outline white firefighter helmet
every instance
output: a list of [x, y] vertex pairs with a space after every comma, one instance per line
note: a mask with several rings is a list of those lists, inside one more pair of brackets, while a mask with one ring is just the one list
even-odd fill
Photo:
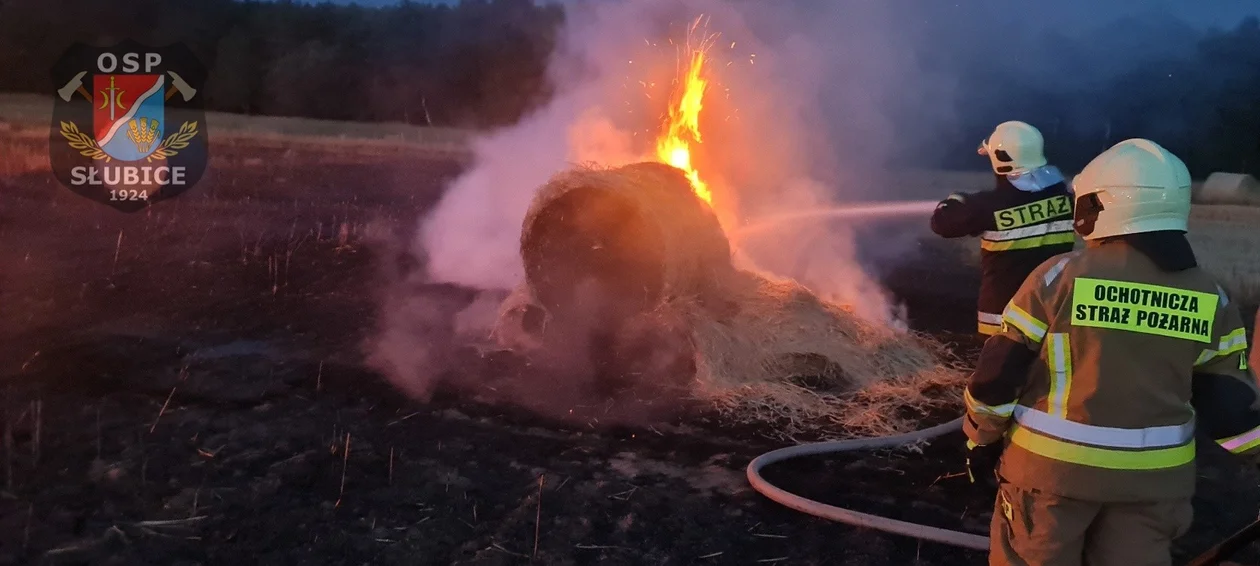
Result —
[[1044, 155], [1044, 138], [1038, 129], [1024, 122], [1018, 121], [1007, 121], [997, 126], [992, 134], [981, 142], [978, 153], [989, 157], [994, 172], [1003, 175], [1018, 175], [1046, 165], [1047, 161]]
[[1129, 139], [1115, 145], [1092, 160], [1073, 181], [1076, 198], [1076, 231], [1087, 240], [1154, 231], [1186, 231], [1191, 205], [1191, 181], [1189, 172], [1183, 161], [1153, 141], [1145, 139]]

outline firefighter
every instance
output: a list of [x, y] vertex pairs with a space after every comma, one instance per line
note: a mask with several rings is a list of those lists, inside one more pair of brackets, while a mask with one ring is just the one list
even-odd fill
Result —
[[997, 126], [991, 135], [980, 143], [978, 153], [988, 156], [996, 178], [995, 189], [973, 193], [954, 193], [939, 203], [931, 218], [931, 230], [944, 238], [981, 237], [981, 281], [978, 300], [977, 329], [983, 338], [1000, 330], [1003, 309], [1028, 274], [1046, 259], [1072, 250], [1075, 243], [1072, 225], [1072, 197], [1064, 178], [1056, 167], [1046, 164], [1043, 135], [1035, 128], [1025, 122], [1009, 121]]
[[1049, 259], [1030, 274], [1005, 309], [1001, 331], [987, 340], [965, 391], [968, 471], [974, 482], [988, 477], [998, 485], [991, 531], [990, 565], [1170, 565], [1170, 543], [1190, 527], [1195, 479], [1195, 425], [1234, 455], [1256, 455], [1260, 450], [1260, 391], [1246, 368], [1247, 337], [1239, 308], [1213, 279], [1199, 267], [1186, 235], [1190, 203], [1190, 174], [1181, 160], [1150, 140], [1134, 139], [1119, 143], [1095, 158], [1075, 179], [1075, 230], [1086, 240], [1086, 248]]

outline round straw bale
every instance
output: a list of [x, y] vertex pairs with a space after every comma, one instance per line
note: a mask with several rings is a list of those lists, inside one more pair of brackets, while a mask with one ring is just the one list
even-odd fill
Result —
[[613, 169], [583, 169], [559, 174], [538, 191], [522, 226], [521, 251], [527, 280], [504, 302], [493, 334], [501, 345], [542, 360], [558, 359], [590, 373], [601, 395], [629, 391], [632, 398], [685, 397], [713, 403], [722, 413], [738, 421], [767, 423], [787, 435], [840, 426], [850, 433], [899, 431], [915, 425], [913, 417], [957, 401], [960, 372], [944, 365], [940, 345], [916, 335], [869, 323], [847, 308], [822, 300], [798, 283], [734, 268], [731, 248], [713, 211], [692, 193], [690, 184], [680, 170], [660, 164], [644, 163]]
[[529, 209], [522, 227], [521, 250], [527, 283], [537, 301], [558, 317], [572, 308], [584, 308], [579, 287], [589, 283], [612, 304], [610, 316], [620, 320], [652, 309], [667, 297], [705, 295], [732, 271], [729, 245], [712, 210], [692, 192], [690, 184], [680, 170], [657, 163], [641, 163], [613, 169], [581, 169], [558, 174], [539, 190]]
[[1250, 175], [1233, 173], [1213, 172], [1199, 187], [1196, 201], [1203, 204], [1260, 205], [1260, 182]]

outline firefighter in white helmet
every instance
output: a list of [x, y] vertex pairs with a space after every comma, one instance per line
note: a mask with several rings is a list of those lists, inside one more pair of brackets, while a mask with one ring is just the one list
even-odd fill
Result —
[[978, 153], [988, 156], [996, 177], [994, 189], [980, 192], [952, 194], [938, 205], [931, 219], [931, 229], [944, 238], [980, 237], [982, 274], [977, 307], [977, 330], [982, 337], [992, 335], [1000, 329], [1002, 310], [1028, 274], [1049, 257], [1073, 250], [1075, 242], [1072, 226], [1072, 199], [1069, 187], [1060, 171], [1046, 162], [1043, 136], [1036, 128], [1024, 122], [1010, 121], [1001, 124], [979, 145]]
[[1195, 425], [1231, 453], [1252, 456], [1260, 454], [1260, 392], [1246, 362], [1247, 339], [1240, 311], [1214, 279], [1199, 267], [1185, 234], [1190, 207], [1190, 175], [1182, 161], [1151, 140], [1133, 139], [1119, 143], [1095, 158], [1073, 182], [1076, 195], [1075, 230], [1088, 242], [1085, 248], [1050, 259], [1031, 272], [1004, 311], [1001, 332], [987, 340], [965, 392], [968, 470], [973, 480], [996, 479], [998, 493], [991, 529], [990, 565], [1170, 565], [1170, 543], [1190, 527], [1195, 479]]

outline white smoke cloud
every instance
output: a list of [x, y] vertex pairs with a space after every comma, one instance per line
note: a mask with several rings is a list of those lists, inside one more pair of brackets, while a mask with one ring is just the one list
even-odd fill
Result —
[[[547, 104], [514, 125], [482, 136], [473, 143], [473, 165], [447, 187], [439, 203], [419, 223], [408, 252], [424, 272], [394, 274], [383, 302], [381, 332], [370, 346], [372, 363], [405, 390], [420, 398], [428, 395], [447, 372], [464, 363], [453, 352], [459, 340], [495, 320], [495, 303], [524, 280], [519, 250], [521, 226], [536, 188], [564, 169], [586, 162], [612, 166], [651, 159], [670, 93], [681, 66], [679, 46], [692, 22], [702, 15], [700, 33], [721, 33], [709, 52], [710, 88], [700, 117], [703, 140], [693, 151], [693, 162], [714, 193], [715, 208], [730, 233], [761, 218], [802, 210], [816, 210], [851, 201], [895, 199], [881, 166], [899, 159], [894, 118], [905, 118], [908, 107], [927, 123], [950, 117], [921, 106], [929, 98], [942, 105], [950, 86], [916, 64], [904, 27], [887, 3], [856, 0], [780, 2], [704, 0], [604, 0], [570, 3], [558, 47], [547, 68], [556, 93]], [[850, 305], [861, 317], [900, 328], [897, 309], [859, 261], [875, 245], [883, 257], [896, 256], [910, 237], [859, 241], [851, 224], [800, 220], [735, 241], [737, 263], [801, 282], [825, 298]], [[458, 300], [424, 295], [434, 285], [451, 284], [484, 292], [469, 308]]]
[[483, 289], [511, 289], [524, 278], [519, 255], [520, 229], [534, 190], [555, 174], [578, 163], [621, 164], [644, 159], [643, 150], [633, 151], [635, 132], [623, 117], [641, 103], [641, 92], [630, 93], [632, 58], [644, 48], [643, 38], [649, 36], [648, 27], [639, 15], [640, 7], [632, 3], [612, 2], [592, 10], [570, 9], [557, 51], [547, 69], [556, 86], [556, 94], [549, 103], [517, 124], [474, 141], [472, 167], [449, 187], [433, 211], [422, 221], [414, 243], [417, 254], [428, 258], [430, 275], [436, 280]]
[[[724, 219], [738, 223], [769, 215], [856, 200], [882, 200], [879, 168], [896, 149], [890, 113], [924, 98], [925, 71], [917, 66], [894, 9], [881, 2], [840, 1], [823, 3], [698, 0], [682, 3], [670, 0], [611, 0], [571, 3], [558, 50], [548, 69], [558, 92], [551, 102], [519, 123], [476, 141], [474, 166], [452, 184], [433, 212], [423, 219], [414, 244], [435, 280], [486, 289], [508, 289], [523, 280], [519, 254], [519, 230], [534, 190], [561, 169], [583, 162], [616, 165], [647, 158], [661, 119], [677, 52], [669, 43], [683, 41], [685, 29], [696, 16], [704, 15], [707, 31], [722, 34], [712, 51], [711, 86], [701, 117], [704, 142], [692, 151], [702, 175], [713, 185]], [[822, 294], [856, 306], [866, 317], [886, 321], [893, 311], [883, 293], [856, 261], [857, 244], [849, 227], [832, 223], [789, 225], [740, 244], [747, 257], [766, 270], [795, 278]]]

